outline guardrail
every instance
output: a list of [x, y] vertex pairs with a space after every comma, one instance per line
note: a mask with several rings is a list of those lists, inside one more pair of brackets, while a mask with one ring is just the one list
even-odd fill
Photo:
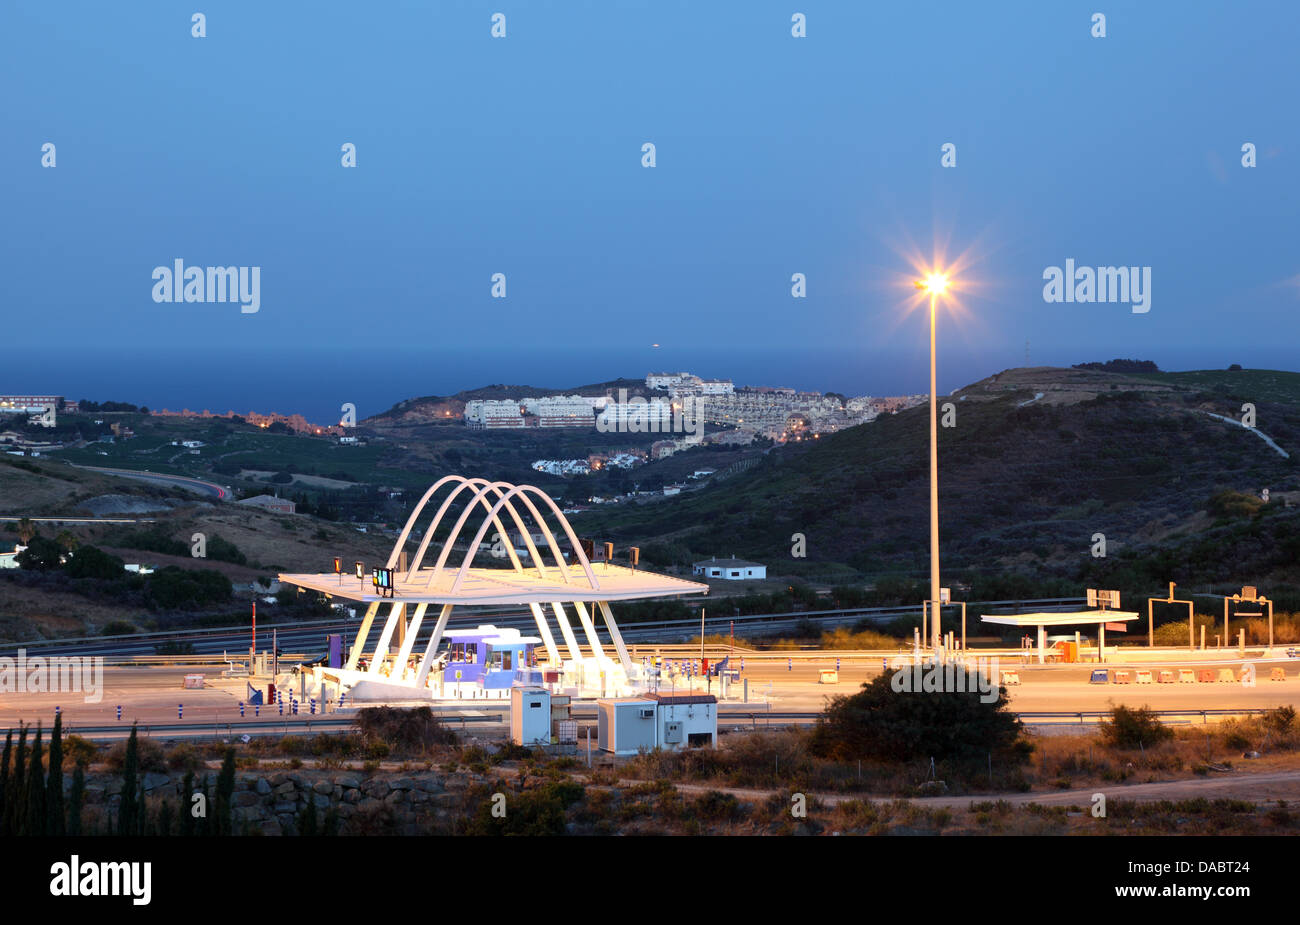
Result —
[[[706, 635], [711, 628], [716, 634], [732, 625], [776, 628], [784, 624], [795, 625], [805, 620], [814, 622], [847, 621], [869, 617], [914, 616], [919, 613], [920, 604], [883, 607], [849, 608], [752, 615], [706, 617], [704, 622]], [[245, 625], [136, 633], [124, 636], [102, 636], [39, 640], [3, 647], [9, 649], [86, 644], [127, 644], [178, 639], [199, 640], [227, 635], [249, 634], [251, 628]], [[1076, 606], [1084, 602], [1084, 598], [1039, 598], [1017, 600], [967, 601], [969, 607], [1012, 608], [1017, 610]], [[692, 617], [678, 620], [619, 623], [624, 636], [663, 629], [699, 630], [700, 622]], [[357, 622], [342, 618], [263, 625], [258, 634], [272, 631], [295, 632], [315, 628], [356, 626]], [[533, 618], [525, 612], [517, 614], [488, 612], [481, 614], [468, 613], [462, 615], [496, 620], [531, 623]], [[725, 607], [724, 598], [717, 605]], [[607, 631], [601, 638], [608, 639]]]

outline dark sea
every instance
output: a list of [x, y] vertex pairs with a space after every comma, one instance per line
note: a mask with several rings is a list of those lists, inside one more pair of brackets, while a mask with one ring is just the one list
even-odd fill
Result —
[[[0, 393], [57, 394], [72, 399], [125, 401], [155, 409], [301, 413], [316, 424], [337, 421], [342, 403], [355, 403], [358, 420], [386, 410], [405, 398], [448, 394], [492, 384], [530, 385], [558, 390], [622, 377], [642, 378], [650, 371], [687, 371], [708, 378], [730, 378], [738, 385], [766, 385], [858, 395], [892, 395], [928, 392], [928, 355], [924, 349], [903, 353], [842, 347], [815, 349], [731, 349], [725, 345], [657, 350], [653, 348], [568, 350], [551, 348], [511, 351], [364, 345], [348, 350], [298, 350], [286, 345], [277, 349], [202, 350], [197, 348], [58, 352], [16, 351], [0, 365]], [[939, 391], [943, 394], [1007, 368], [1026, 365], [1023, 349], [997, 355], [942, 352], [939, 356]], [[1206, 368], [1203, 357], [1155, 358], [1163, 369]], [[1032, 356], [1031, 365], [1063, 365], [1108, 357], [1077, 356]], [[1257, 356], [1251, 367], [1288, 368], [1291, 361], [1279, 354], [1272, 366]]]

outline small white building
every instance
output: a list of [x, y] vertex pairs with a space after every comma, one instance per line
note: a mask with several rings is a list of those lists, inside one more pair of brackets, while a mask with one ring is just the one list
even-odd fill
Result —
[[511, 702], [511, 740], [514, 744], [527, 747], [550, 744], [552, 724], [551, 695], [547, 690], [539, 687], [512, 687], [510, 692]]
[[674, 751], [692, 747], [716, 747], [717, 731], [717, 701], [714, 695], [694, 693], [650, 693], [637, 697], [598, 699], [598, 747], [617, 756], [628, 756], [659, 749]]
[[733, 558], [722, 559], [715, 558], [694, 563], [693, 568], [693, 573], [698, 576], [731, 580], [766, 579], [766, 566], [758, 563]]

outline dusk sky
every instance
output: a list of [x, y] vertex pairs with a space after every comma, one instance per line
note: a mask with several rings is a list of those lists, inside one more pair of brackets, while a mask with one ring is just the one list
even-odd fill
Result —
[[[1292, 350], [1300, 330], [1300, 127], [1296, 57], [1300, 4], [1129, 2], [627, 2], [127, 3], [5, 2], [0, 8], [0, 219], [5, 311], [0, 389], [162, 405], [308, 412], [319, 418], [351, 399], [364, 417], [402, 398], [502, 382], [565, 386], [670, 368], [764, 384], [876, 394], [923, 391], [927, 384], [925, 311], [908, 312], [910, 256], [963, 255], [959, 314], [941, 317], [939, 386], [945, 391], [1014, 365], [1047, 365], [1133, 356], [1174, 370], [1228, 365], [1300, 369]], [[189, 264], [261, 267], [261, 310], [243, 315], [238, 304], [154, 303], [152, 271], [179, 258]], [[1151, 311], [1136, 315], [1127, 304], [1045, 303], [1043, 270], [1066, 263], [1151, 267]], [[807, 298], [791, 298], [791, 274], [807, 274]], [[507, 38], [489, 35], [495, 11], [507, 14]], [[807, 14], [807, 38], [791, 37], [793, 12]], [[506, 274], [507, 298], [491, 298], [492, 274]], [[356, 144], [357, 167], [341, 167], [341, 144]], [[205, 13], [207, 37], [191, 37], [193, 11]], [[1106, 37], [1091, 36], [1093, 12], [1106, 13]], [[1242, 144], [1256, 145], [1257, 167], [1242, 167]], [[956, 167], [940, 166], [943, 144], [956, 145]], [[41, 167], [45, 143], [56, 145], [57, 167]], [[643, 143], [656, 145], [655, 168], [642, 167]]]

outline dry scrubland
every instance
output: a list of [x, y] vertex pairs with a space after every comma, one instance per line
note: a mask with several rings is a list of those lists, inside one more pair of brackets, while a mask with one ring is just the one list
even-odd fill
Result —
[[[605, 758], [592, 770], [577, 755], [556, 756], [496, 743], [458, 741], [426, 712], [380, 709], [361, 713], [355, 730], [346, 735], [254, 740], [246, 745], [172, 743], [140, 738], [135, 765], [145, 812], [143, 832], [178, 834], [183, 823], [176, 811], [190, 787], [220, 802], [222, 761], [227, 765], [228, 834], [624, 834], [805, 835], [828, 834], [1298, 834], [1300, 819], [1284, 799], [1261, 798], [1251, 782], [1252, 772], [1300, 769], [1300, 733], [1293, 713], [1164, 734], [1153, 732], [1139, 712], [1094, 735], [1035, 739], [1032, 757], [1020, 767], [993, 767], [993, 792], [989, 792], [987, 770], [938, 765], [939, 784], [919, 763], [833, 762], [813, 756], [809, 730], [727, 735], [718, 750], [647, 754], [618, 762]], [[82, 830], [106, 835], [118, 825], [128, 744], [102, 748], [73, 736], [64, 740], [64, 771], [84, 770]], [[1126, 800], [1123, 784], [1159, 781], [1195, 781], [1209, 775], [1235, 778], [1232, 796]], [[1024, 800], [1082, 787], [1080, 799], [1071, 805], [1041, 805]], [[1107, 795], [1107, 817], [1093, 818], [1087, 792], [1094, 789]], [[491, 814], [495, 794], [504, 796], [505, 818]], [[806, 795], [806, 816], [795, 815], [796, 793]], [[1147, 735], [1159, 741], [1126, 743], [1130, 734]], [[1258, 759], [1242, 759], [1242, 751], [1259, 751]]]

